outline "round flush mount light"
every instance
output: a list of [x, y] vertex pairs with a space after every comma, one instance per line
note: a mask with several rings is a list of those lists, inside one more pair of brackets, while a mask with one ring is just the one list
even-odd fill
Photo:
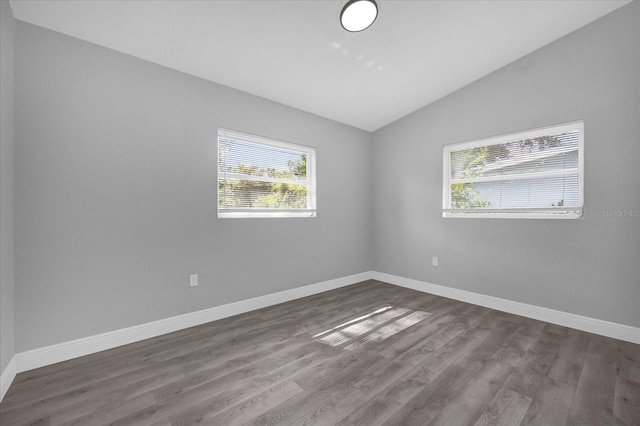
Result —
[[359, 32], [371, 26], [377, 17], [378, 10], [376, 2], [373, 0], [351, 0], [346, 3], [341, 12], [340, 17], [341, 24], [344, 29], [351, 32]]

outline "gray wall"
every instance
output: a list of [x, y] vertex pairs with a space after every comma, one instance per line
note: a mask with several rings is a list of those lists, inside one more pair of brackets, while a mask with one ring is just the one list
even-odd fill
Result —
[[[23, 351], [372, 269], [467, 290], [636, 326], [640, 325], [637, 303], [640, 297], [640, 218], [604, 216], [603, 210], [640, 209], [639, 4], [635, 2], [594, 23], [373, 134], [374, 135], [25, 23], [17, 23], [15, 75], [15, 282], [16, 352]], [[583, 221], [441, 219], [442, 145], [578, 119], [586, 120], [586, 209]], [[216, 127], [225, 127], [318, 147], [318, 217], [314, 219], [216, 219]], [[1, 372], [14, 352], [13, 226], [10, 219], [13, 213], [13, 106], [12, 85], [13, 20], [2, 2], [2, 333]], [[188, 274], [200, 273], [200, 287], [188, 288]], [[430, 267], [430, 256], [440, 257], [440, 267]]]
[[[371, 258], [370, 134], [344, 125], [18, 21], [16, 36], [16, 283], [16, 348], [18, 352], [370, 270]], [[318, 218], [312, 219], [216, 219], [217, 130], [218, 126], [317, 147]], [[200, 275], [200, 287], [189, 289], [188, 278], [193, 272]]]
[[0, 373], [4, 371], [15, 352], [14, 325], [15, 290], [14, 281], [14, 143], [14, 58], [15, 22], [8, 2], [1, 0], [0, 5], [0, 116]]
[[[607, 217], [602, 210], [640, 209], [640, 82], [640, 3], [634, 2], [571, 34], [376, 132], [373, 137], [374, 237], [374, 269], [378, 271], [633, 326], [640, 326], [640, 217]], [[585, 121], [585, 214], [582, 220], [548, 220], [446, 219], [441, 218], [442, 192], [442, 145], [570, 121], [579, 119]], [[431, 256], [439, 256], [440, 267], [431, 267]]]

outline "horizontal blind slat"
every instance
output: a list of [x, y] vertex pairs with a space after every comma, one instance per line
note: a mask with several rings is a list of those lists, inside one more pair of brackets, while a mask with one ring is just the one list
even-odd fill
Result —
[[532, 173], [509, 174], [493, 176], [481, 176], [472, 178], [458, 179], [451, 179], [451, 184], [475, 183], [478, 182], [493, 182], [515, 180], [520, 180], [541, 178], [554, 177], [570, 176], [579, 174], [579, 169], [575, 168], [567, 169], [555, 171], [536, 172]]
[[259, 182], [280, 183], [295, 185], [307, 186], [309, 183], [308, 179], [303, 180], [280, 178], [264, 176], [257, 176], [239, 173], [227, 172], [220, 172], [219, 175], [220, 179], [239, 180], [243, 180]]

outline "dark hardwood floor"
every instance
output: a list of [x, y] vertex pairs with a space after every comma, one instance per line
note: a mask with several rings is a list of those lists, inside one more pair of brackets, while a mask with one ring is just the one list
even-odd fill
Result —
[[0, 405], [0, 425], [189, 425], [193, 424], [318, 425], [584, 425], [640, 425], [640, 346], [373, 281], [369, 281], [19, 374]]

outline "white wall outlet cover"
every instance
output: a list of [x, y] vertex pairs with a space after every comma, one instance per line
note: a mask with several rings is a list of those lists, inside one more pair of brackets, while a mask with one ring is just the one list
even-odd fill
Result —
[[190, 287], [193, 287], [198, 286], [198, 276], [197, 274], [193, 274], [191, 275], [190, 276]]

